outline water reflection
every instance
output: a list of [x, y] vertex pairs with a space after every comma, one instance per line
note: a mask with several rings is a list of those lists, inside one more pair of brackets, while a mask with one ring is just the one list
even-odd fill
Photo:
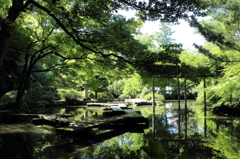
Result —
[[[144, 130], [144, 133], [130, 133], [125, 130], [110, 130], [100, 129], [92, 131], [88, 131], [71, 136], [63, 134], [57, 134], [48, 126], [44, 126], [38, 127], [31, 124], [17, 124], [0, 125], [0, 158], [9, 158], [13, 159], [24, 158], [100, 158], [108, 159], [117, 158], [156, 158], [156, 156], [171, 158], [187, 155], [191, 158], [211, 158], [214, 156], [217, 158], [239, 158], [240, 150], [240, 120], [237, 118], [221, 117], [217, 117], [211, 114], [211, 111], [204, 112], [204, 106], [193, 101], [188, 101], [186, 110], [184, 102], [181, 102], [179, 110], [177, 101], [166, 101], [164, 106], [160, 106], [156, 107], [155, 114], [152, 114], [152, 108], [149, 106], [138, 107], [135, 109], [141, 111], [142, 115], [149, 119], [150, 127]], [[100, 120], [104, 118], [103, 111], [96, 108], [87, 109], [86, 107], [67, 107], [53, 109], [48, 113], [69, 114], [73, 114], [72, 119], [81, 120]]]

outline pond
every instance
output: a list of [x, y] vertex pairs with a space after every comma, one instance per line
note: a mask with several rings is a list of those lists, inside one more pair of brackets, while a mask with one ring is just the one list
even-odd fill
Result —
[[[87, 133], [70, 136], [56, 133], [53, 126], [42, 125], [38, 126], [28, 123], [17, 122], [12, 124], [0, 124], [0, 159], [36, 158], [53, 159], [67, 159], [71, 158], [88, 159], [129, 159], [167, 158], [167, 159], [180, 157], [193, 159], [224, 158], [240, 158], [240, 127], [239, 118], [231, 117], [218, 117], [212, 114], [211, 108], [208, 108], [205, 116], [203, 104], [199, 104], [194, 101], [188, 101], [187, 105], [188, 109], [185, 110], [184, 101], [181, 101], [180, 109], [178, 109], [178, 101], [165, 101], [163, 106], [157, 106], [153, 116], [151, 106], [140, 106], [133, 108], [139, 112], [149, 120], [149, 128], [144, 129], [143, 133], [131, 132], [124, 130], [114, 131], [97, 129]], [[83, 106], [71, 106], [67, 107], [57, 107], [48, 111], [49, 113], [66, 114], [73, 114], [72, 119], [81, 120], [100, 120], [104, 118], [102, 110], [96, 107], [90, 108]]]

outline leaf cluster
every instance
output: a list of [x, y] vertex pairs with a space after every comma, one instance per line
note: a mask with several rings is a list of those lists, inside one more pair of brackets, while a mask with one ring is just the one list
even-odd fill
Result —
[[201, 10], [205, 8], [205, 6], [201, 4], [201, 1], [183, 0], [165, 0], [159, 1], [155, 0], [151, 0], [147, 2], [145, 1], [120, 0], [122, 1], [119, 2], [122, 2], [130, 6], [138, 11], [137, 17], [138, 16], [145, 21], [148, 20], [152, 21], [159, 20], [163, 22], [166, 22], [177, 23], [179, 19], [188, 19], [190, 13], [196, 16], [203, 16], [205, 11]]

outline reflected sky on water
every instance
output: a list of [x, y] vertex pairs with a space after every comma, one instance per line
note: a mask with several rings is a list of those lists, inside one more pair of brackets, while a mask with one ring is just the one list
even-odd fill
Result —
[[[43, 125], [39, 126], [29, 123], [18, 122], [9, 124], [0, 124], [0, 159], [11, 158], [11, 159], [30, 158], [81, 158], [94, 159], [102, 158], [106, 159], [119, 158], [156, 158], [155, 150], [160, 155], [170, 158], [176, 158], [181, 155], [180, 151], [187, 150], [190, 158], [238, 158], [240, 153], [239, 147], [240, 127], [239, 118], [225, 117], [217, 117], [211, 113], [211, 107], [207, 109], [207, 115], [205, 118], [203, 104], [199, 104], [194, 101], [188, 101], [188, 109], [184, 110], [184, 101], [181, 101], [180, 110], [179, 112], [177, 101], [165, 101], [164, 106], [157, 106], [153, 116], [151, 106], [143, 106], [135, 107], [134, 109], [141, 112], [142, 115], [149, 120], [149, 128], [144, 129], [144, 133], [131, 133], [126, 129], [110, 130], [100, 129], [95, 129], [74, 135], [75, 136], [56, 133], [53, 126]], [[59, 107], [49, 110], [49, 113], [70, 114], [74, 115], [71, 119], [86, 121], [99, 120], [104, 119], [103, 110], [96, 107], [90, 108], [74, 106], [75, 107]]]

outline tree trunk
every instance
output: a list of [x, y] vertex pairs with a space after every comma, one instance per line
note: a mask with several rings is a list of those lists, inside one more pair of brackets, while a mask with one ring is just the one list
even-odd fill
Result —
[[206, 79], [205, 76], [203, 80], [204, 94], [204, 113], [205, 117], [206, 115], [207, 108], [206, 110], [207, 107], [206, 98]]
[[154, 77], [152, 77], [152, 107], [153, 111], [152, 109], [153, 114], [155, 114], [155, 91], [154, 93], [155, 89], [154, 82]]
[[187, 91], [186, 82], [186, 78], [184, 78], [184, 99], [185, 103], [184, 101], [185, 105], [185, 112], [187, 112]]
[[26, 91], [31, 79], [31, 72], [28, 72], [25, 78], [24, 76], [23, 79], [21, 82], [20, 86], [19, 86], [16, 98], [16, 108], [18, 109], [20, 106], [20, 102], [25, 92]]
[[7, 47], [9, 42], [11, 30], [11, 27], [7, 24], [3, 23], [2, 26], [2, 28], [0, 34], [0, 67], [2, 64], [7, 51]]
[[181, 112], [180, 97], [180, 80], [178, 77], [178, 134], [180, 139], [181, 137], [181, 119], [180, 121], [181, 116]]
[[8, 12], [8, 17], [7, 15], [6, 19], [2, 20], [1, 26], [0, 37], [0, 66], [1, 66], [7, 51], [7, 49], [9, 42], [13, 29], [13, 24], [16, 20], [18, 17], [20, 13], [23, 9], [23, 0], [13, 0], [12, 2], [12, 6], [10, 8]]
[[[22, 72], [22, 79], [18, 88], [18, 91], [16, 99], [16, 108], [19, 108], [20, 106], [20, 102], [26, 90], [28, 90], [28, 87], [30, 83], [31, 79], [32, 71], [37, 61], [38, 60], [35, 60], [31, 58], [30, 59], [28, 54], [26, 54], [25, 57], [25, 62]], [[27, 64], [30, 63], [29, 65]]]
[[95, 91], [95, 93], [94, 98], [97, 99], [98, 99], [98, 97], [97, 93], [99, 92]]

